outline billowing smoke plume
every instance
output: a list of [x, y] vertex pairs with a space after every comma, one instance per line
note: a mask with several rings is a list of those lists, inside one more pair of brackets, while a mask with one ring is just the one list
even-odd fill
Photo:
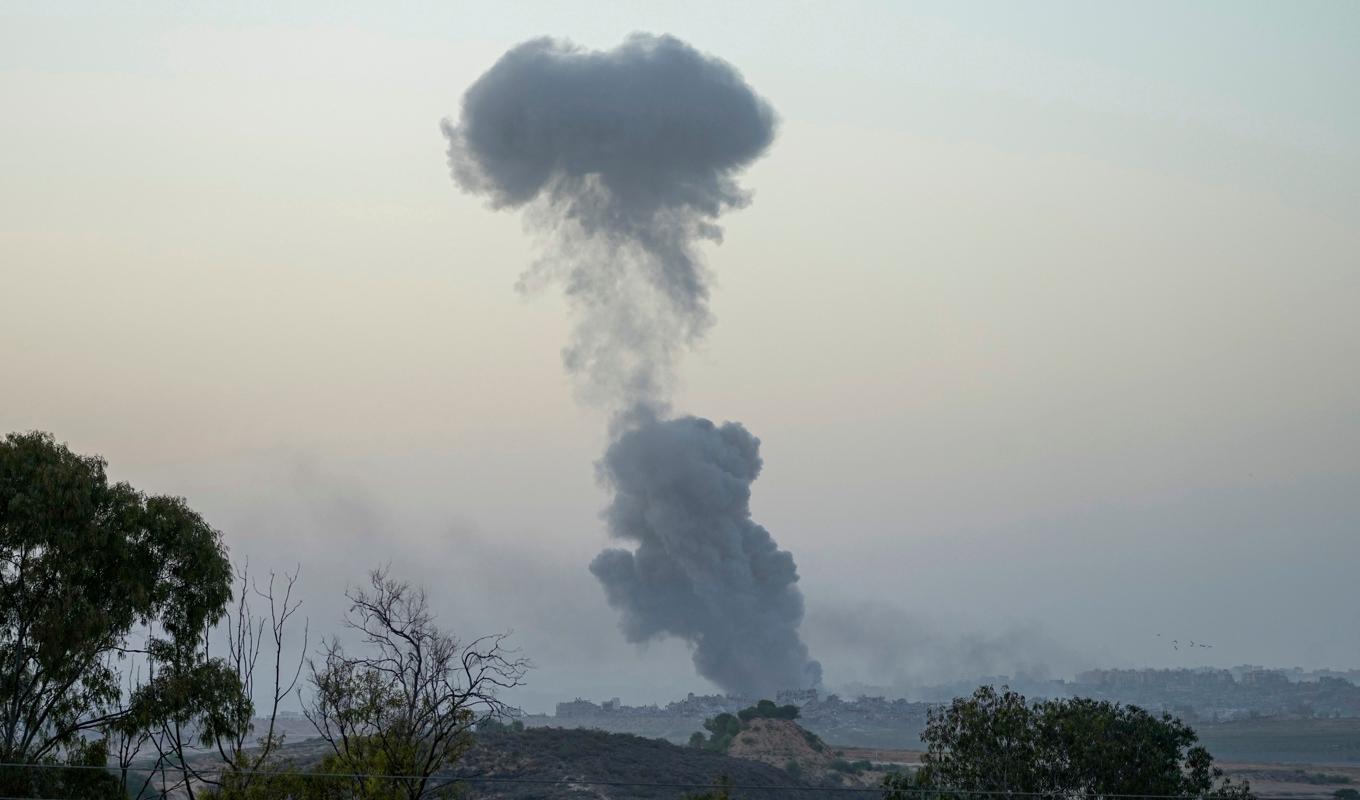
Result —
[[722, 237], [714, 220], [726, 209], [745, 205], [750, 197], [735, 184], [734, 175], [761, 155], [773, 139], [774, 113], [730, 65], [700, 53], [676, 38], [635, 35], [611, 52], [589, 52], [549, 39], [531, 40], [509, 51], [465, 93], [459, 126], [445, 125], [453, 176], [464, 189], [488, 195], [496, 208], [530, 206], [528, 222], [549, 235], [550, 251], [525, 277], [525, 283], [560, 280], [579, 311], [574, 340], [564, 353], [568, 369], [584, 375], [595, 400], [664, 403], [678, 350], [703, 332], [710, 322], [707, 274], [694, 249], [696, 241]]
[[804, 610], [793, 558], [749, 517], [750, 484], [759, 473], [758, 440], [735, 422], [720, 426], [696, 417], [665, 418], [677, 356], [709, 326], [708, 276], [695, 247], [702, 240], [720, 240], [719, 215], [750, 202], [735, 176], [766, 151], [774, 136], [774, 113], [731, 66], [669, 36], [634, 35], [612, 52], [593, 52], [549, 39], [531, 40], [512, 49], [466, 91], [458, 125], [444, 124], [453, 176], [465, 190], [487, 196], [495, 208], [526, 208], [526, 224], [546, 238], [547, 252], [522, 278], [522, 286], [560, 281], [574, 306], [577, 326], [563, 359], [591, 399], [615, 409], [614, 440], [598, 468], [616, 497], [606, 513], [611, 534], [637, 550], [606, 549], [591, 565], [632, 642], [673, 634], [691, 643], [698, 672], [730, 691], [751, 695], [816, 683], [819, 670], [797, 634]]
[[700, 672], [721, 686], [747, 696], [772, 696], [775, 690], [805, 686], [819, 677], [796, 630], [803, 616], [803, 597], [796, 587], [797, 575], [792, 555], [779, 549], [766, 529], [752, 521], [749, 510], [750, 484], [760, 473], [759, 441], [736, 422], [718, 426], [706, 419], [683, 417], [639, 426], [623, 434], [609, 448], [600, 466], [616, 497], [605, 514], [613, 536], [637, 545], [637, 550], [607, 549], [594, 560], [590, 569], [604, 584], [610, 604], [623, 610], [622, 630], [631, 641], [643, 641], [666, 633], [681, 636], [695, 644], [694, 661]]

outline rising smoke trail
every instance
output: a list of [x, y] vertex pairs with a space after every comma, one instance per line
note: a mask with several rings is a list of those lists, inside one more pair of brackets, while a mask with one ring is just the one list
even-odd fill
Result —
[[721, 240], [717, 217], [750, 201], [734, 178], [772, 143], [776, 116], [733, 67], [672, 37], [637, 34], [610, 52], [589, 51], [550, 39], [531, 40], [512, 49], [465, 92], [459, 124], [444, 123], [453, 177], [464, 190], [487, 196], [495, 208], [526, 208], [526, 224], [547, 236], [548, 251], [523, 277], [522, 284], [562, 283], [576, 313], [575, 329], [562, 357], [589, 399], [608, 404], [617, 412], [611, 445], [599, 467], [602, 479], [616, 494], [605, 515], [612, 535], [637, 549], [606, 549], [591, 565], [631, 642], [672, 634], [691, 642], [698, 671], [728, 691], [752, 695], [815, 684], [818, 670], [797, 634], [804, 609], [793, 558], [749, 517], [750, 485], [759, 472], [758, 441], [739, 424], [665, 415], [678, 356], [710, 326], [708, 274], [695, 248], [700, 240]]
[[749, 517], [750, 484], [760, 472], [759, 441], [736, 422], [719, 425], [696, 416], [648, 422], [625, 432], [608, 448], [601, 467], [616, 496], [604, 515], [614, 536], [636, 544], [637, 550], [606, 549], [589, 566], [604, 586], [611, 605], [623, 611], [622, 629], [631, 642], [666, 634], [681, 636], [694, 644], [694, 663], [701, 674], [728, 690], [747, 697], [772, 696], [777, 690], [815, 684], [820, 677], [797, 631], [804, 611], [792, 554], [778, 549], [771, 535]]

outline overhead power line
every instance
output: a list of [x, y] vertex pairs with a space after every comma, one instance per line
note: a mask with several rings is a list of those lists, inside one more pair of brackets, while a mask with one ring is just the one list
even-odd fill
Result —
[[[171, 772], [188, 772], [200, 775], [218, 775], [231, 774], [258, 777], [301, 777], [311, 779], [336, 779], [429, 780], [442, 786], [459, 783], [543, 785], [567, 784], [619, 788], [677, 789], [724, 789], [737, 791], [826, 792], [883, 794], [885, 787], [812, 786], [785, 784], [744, 784], [709, 782], [654, 782], [591, 780], [565, 775], [555, 778], [524, 778], [439, 774], [429, 775], [365, 773], [258, 770], [241, 770], [224, 767], [215, 768], [143, 767], [128, 766], [125, 771], [138, 773]], [[1031, 792], [919, 787], [893, 788], [896, 793], [923, 796], [954, 796], [1063, 799], [1073, 796], [1062, 792]], [[119, 766], [6, 763], [0, 763], [0, 769], [35, 769], [119, 772], [125, 769]], [[1109, 800], [1203, 800], [1199, 795], [1154, 794], [1115, 794], [1100, 793], [1089, 795]], [[66, 798], [33, 798], [0, 796], [0, 800], [79, 800]], [[1255, 795], [1256, 800], [1299, 800], [1295, 797]]]

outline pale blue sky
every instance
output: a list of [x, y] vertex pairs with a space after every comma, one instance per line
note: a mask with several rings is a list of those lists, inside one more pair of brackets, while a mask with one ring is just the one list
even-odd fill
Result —
[[[683, 366], [679, 409], [744, 423], [762, 439], [767, 469], [754, 488], [755, 515], [798, 560], [809, 607], [808, 637], [830, 680], [894, 680], [857, 655], [816, 652], [819, 610], [874, 603], [947, 631], [1042, 630], [1055, 667], [1183, 663], [1153, 637], [1167, 630], [1217, 643], [1212, 662], [1360, 666], [1355, 564], [1360, 562], [1360, 230], [1360, 6], [1354, 3], [686, 4], [234, 4], [230, 11], [177, 4], [0, 4], [0, 290], [0, 430], [39, 428], [111, 460], [114, 473], [150, 490], [183, 493], [255, 561], [306, 561], [314, 617], [334, 617], [336, 589], [382, 558], [429, 582], [452, 624], [514, 626], [541, 667], [536, 700], [579, 692], [651, 699], [704, 688], [674, 643], [638, 651], [624, 644], [585, 564], [603, 543], [592, 467], [604, 439], [602, 412], [577, 405], [557, 358], [570, 323], [552, 291], [526, 301], [512, 287], [537, 250], [517, 219], [460, 194], [447, 175], [438, 121], [457, 114], [461, 91], [511, 45], [544, 33], [607, 49], [635, 30], [674, 34], [735, 64], [780, 113], [779, 140], [746, 177], [755, 203], [725, 220], [726, 243], [708, 250], [718, 326]], [[547, 589], [492, 597], [503, 580]]]

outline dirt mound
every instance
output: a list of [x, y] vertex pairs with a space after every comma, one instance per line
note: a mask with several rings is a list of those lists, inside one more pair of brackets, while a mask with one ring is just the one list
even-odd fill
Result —
[[831, 747], [814, 734], [791, 720], [757, 718], [749, 721], [744, 729], [734, 737], [726, 752], [728, 756], [757, 762], [779, 768], [805, 781], [826, 786], [875, 786], [881, 783], [887, 769], [901, 766], [888, 767], [862, 759], [852, 761], [844, 750]]
[[747, 723], [746, 728], [733, 739], [727, 753], [731, 756], [765, 763], [782, 768], [791, 762], [797, 763], [805, 769], [829, 769], [834, 756], [820, 739], [791, 720], [754, 719]]

